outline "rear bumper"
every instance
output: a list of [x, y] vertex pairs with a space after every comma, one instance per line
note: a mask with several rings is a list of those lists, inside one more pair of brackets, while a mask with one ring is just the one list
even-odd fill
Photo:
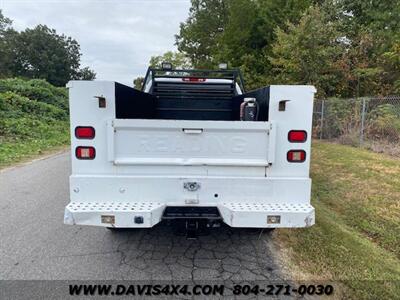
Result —
[[[225, 223], [233, 227], [256, 227], [260, 228], [289, 227], [306, 227], [314, 224], [314, 208], [309, 205], [310, 201], [311, 180], [307, 178], [237, 177], [209, 176], [173, 176], [97, 175], [71, 175], [70, 180], [70, 188], [71, 202], [65, 209], [65, 223], [70, 224], [141, 228], [149, 228], [160, 222], [166, 207], [217, 207], [220, 215]], [[188, 189], [187, 185], [194, 182], [198, 185], [194, 190]], [[271, 216], [273, 221], [279, 218], [279, 222], [271, 223]], [[103, 222], [114, 219], [114, 223]]]
[[[72, 202], [65, 208], [64, 223], [72, 225], [88, 225], [109, 227], [134, 228], [148, 228], [152, 227], [161, 221], [166, 205], [161, 203], [149, 202]], [[278, 228], [309, 227], [315, 223], [315, 214], [314, 209], [311, 205], [305, 204], [274, 204], [235, 202], [225, 203], [227, 202], [216, 205], [224, 222], [231, 227]]]

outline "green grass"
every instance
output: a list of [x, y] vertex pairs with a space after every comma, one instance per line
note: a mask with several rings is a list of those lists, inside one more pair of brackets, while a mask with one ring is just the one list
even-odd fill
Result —
[[313, 146], [311, 174], [313, 181], [313, 204], [316, 209], [316, 224], [312, 228], [292, 230], [280, 230], [277, 235], [277, 239], [288, 251], [290, 260], [295, 269], [303, 273], [303, 278], [319, 278], [342, 281], [350, 293], [347, 297], [355, 299], [400, 299], [400, 160], [352, 147], [329, 143], [314, 142]]
[[45, 137], [47, 138], [37, 139], [0, 141], [0, 169], [17, 164], [17, 163], [34, 158], [34, 157], [58, 150], [64, 149], [69, 142], [69, 136], [68, 132], [55, 132]]

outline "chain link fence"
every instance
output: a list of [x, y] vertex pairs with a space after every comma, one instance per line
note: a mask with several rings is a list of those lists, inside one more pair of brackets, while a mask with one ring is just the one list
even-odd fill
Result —
[[377, 152], [382, 152], [400, 157], [400, 96], [389, 96], [387, 97], [367, 97], [352, 99], [332, 98], [315, 101], [313, 119], [313, 137], [319, 139], [326, 139], [354, 146], [365, 147]]

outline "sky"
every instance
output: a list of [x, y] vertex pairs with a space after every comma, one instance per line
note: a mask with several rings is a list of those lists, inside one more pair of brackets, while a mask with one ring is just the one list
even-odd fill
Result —
[[81, 47], [82, 56], [81, 63], [82, 67], [88, 66], [96, 72], [98, 80], [106, 80], [117, 81], [132, 86], [134, 77], [144, 76], [151, 56], [158, 55], [170, 50], [176, 50], [174, 35], [179, 32], [179, 24], [187, 19], [190, 6], [190, 0], [0, 0], [0, 8], [5, 16], [13, 20], [13, 27], [17, 30], [23, 30], [27, 27], [31, 28], [39, 24], [45, 24], [49, 27], [56, 29], [57, 33], [63, 33], [77, 40]]

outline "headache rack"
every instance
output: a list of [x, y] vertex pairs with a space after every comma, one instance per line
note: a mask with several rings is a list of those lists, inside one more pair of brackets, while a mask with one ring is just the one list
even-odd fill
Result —
[[240, 70], [238, 69], [215, 70], [201, 69], [192, 69], [188, 70], [176, 69], [170, 69], [148, 68], [142, 86], [142, 92], [149, 80], [153, 80], [157, 78], [194, 78], [217, 79], [224, 79], [231, 80], [237, 83], [243, 92], [245, 91], [244, 81]]
[[155, 105], [155, 115], [160, 119], [191, 120], [235, 120], [238, 115], [234, 110], [238, 104], [235, 98], [244, 92], [244, 87], [243, 80], [240, 70], [232, 69], [234, 70], [182, 70], [149, 68], [145, 77], [142, 91], [149, 94], [154, 97]]

